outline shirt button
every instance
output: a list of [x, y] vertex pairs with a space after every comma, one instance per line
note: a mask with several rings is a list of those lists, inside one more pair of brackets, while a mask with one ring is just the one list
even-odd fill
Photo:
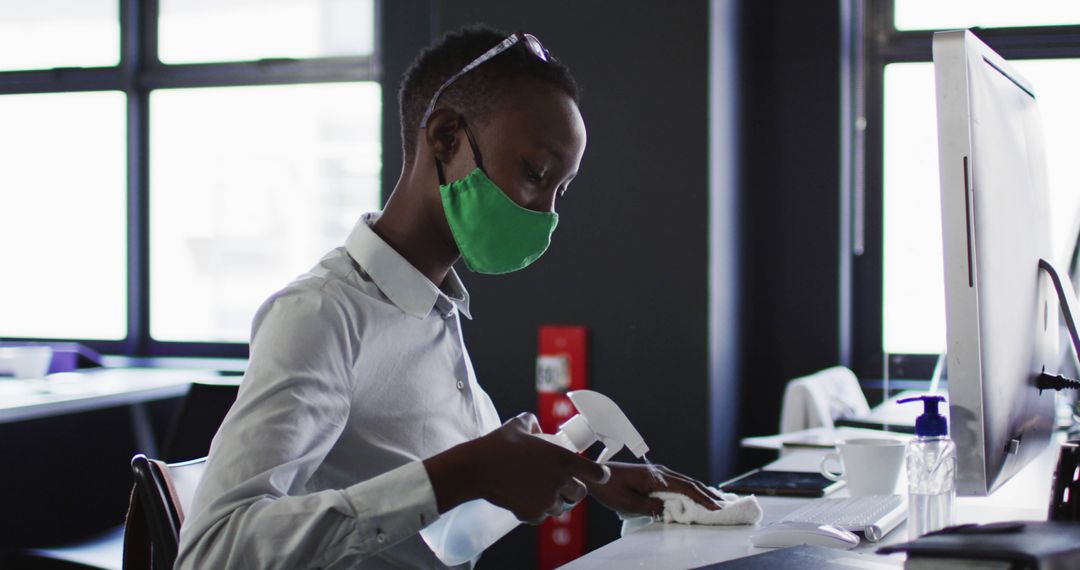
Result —
[[456, 315], [456, 309], [452, 309], [448, 311], [443, 315], [444, 320], [448, 320], [453, 319]]
[[386, 539], [386, 535], [380, 531], [378, 533], [377, 531], [376, 539], [378, 543], [385, 543]]
[[457, 380], [456, 386], [458, 390], [463, 390], [465, 386], [464, 382], [459, 380], [458, 382]]

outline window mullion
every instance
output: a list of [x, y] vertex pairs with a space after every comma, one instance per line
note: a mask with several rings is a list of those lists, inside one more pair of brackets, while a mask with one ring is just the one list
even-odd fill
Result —
[[[1080, 57], [1080, 26], [1059, 26], [1043, 28], [1010, 28], [978, 29], [974, 32], [997, 52], [1007, 59], [1031, 59]], [[885, 32], [881, 41], [871, 43], [885, 63], [916, 61], [930, 61], [932, 57], [931, 47], [934, 30], [925, 31]]]
[[140, 77], [143, 87], [149, 89], [171, 87], [202, 87], [312, 83], [346, 81], [375, 81], [373, 59], [367, 56], [356, 57], [326, 58], [307, 60], [273, 59], [245, 62], [170, 65], [156, 64], [148, 67]]
[[121, 70], [117, 67], [109, 68], [61, 68], [42, 70], [0, 72], [0, 95], [17, 94], [64, 92], [111, 90], [122, 89], [123, 79]]
[[124, 90], [127, 96], [127, 203], [128, 237], [127, 241], [128, 331], [124, 353], [131, 355], [146, 355], [149, 338], [149, 302], [148, 193], [148, 94], [139, 82], [147, 56], [147, 29], [153, 27], [153, 11], [157, 1], [121, 0], [121, 68], [124, 79]]

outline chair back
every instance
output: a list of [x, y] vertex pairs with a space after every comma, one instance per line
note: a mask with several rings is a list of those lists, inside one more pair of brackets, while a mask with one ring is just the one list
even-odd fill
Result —
[[781, 410], [780, 433], [787, 433], [815, 427], [834, 427], [834, 420], [840, 417], [853, 417], [868, 413], [870, 408], [856, 376], [852, 371], [842, 366], [837, 366], [789, 381], [785, 388]]
[[174, 417], [163, 447], [162, 459], [171, 463], [191, 460], [208, 456], [211, 442], [228, 411], [236, 400], [239, 388], [238, 383], [228, 378], [222, 378], [220, 382], [210, 382], [202, 381], [193, 383]]
[[135, 481], [125, 534], [124, 568], [153, 568], [172, 569], [177, 556], [180, 528], [205, 468], [205, 458], [179, 463], [169, 464], [138, 454], [131, 461]]

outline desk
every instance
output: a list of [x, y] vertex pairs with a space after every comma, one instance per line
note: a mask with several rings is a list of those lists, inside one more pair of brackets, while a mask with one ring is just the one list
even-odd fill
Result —
[[[78, 372], [52, 374], [44, 384], [39, 380], [0, 379], [0, 424], [130, 405], [132, 425], [139, 448], [156, 456], [155, 440], [143, 403], [184, 396], [193, 381], [214, 382], [238, 382], [238, 378], [225, 378], [215, 371], [138, 368], [96, 368]], [[47, 386], [48, 391], [39, 391], [38, 386]]]
[[[623, 537], [590, 553], [563, 567], [567, 570], [577, 570], [627, 567], [663, 570], [698, 567], [768, 551], [752, 547], [748, 539], [758, 526], [694, 526], [647, 522], [640, 525], [626, 524]], [[1011, 520], [1046, 520], [1052, 473], [1062, 438], [1058, 438], [1036, 459], [990, 497], [957, 497], [957, 523], [984, 523]], [[803, 505], [809, 499], [762, 496], [759, 500], [764, 511], [762, 526], [774, 522]], [[767, 467], [786, 470], [816, 471], [823, 451], [799, 450], [787, 454]], [[907, 541], [906, 523], [903, 523], [878, 543], [863, 542], [853, 551], [870, 554], [883, 545]], [[835, 496], [846, 496], [846, 490], [840, 490]], [[901, 561], [903, 555], [892, 555]]]
[[[36, 382], [0, 377], [0, 466], [0, 504], [4, 505], [0, 522], [0, 548], [18, 548], [40, 544], [44, 536], [58, 544], [79, 539], [104, 529], [113, 527], [122, 521], [131, 487], [131, 471], [128, 464], [135, 452], [158, 456], [153, 425], [164, 430], [175, 402], [187, 394], [192, 381], [237, 382], [239, 377], [221, 377], [216, 371], [203, 369], [97, 368], [80, 372], [49, 375], [47, 392], [38, 392]], [[80, 511], [80, 517], [69, 516], [73, 509]]]
[[[185, 394], [193, 381], [222, 381], [221, 376], [216, 371], [202, 370], [172, 370], [129, 368], [97, 368], [78, 372], [51, 374], [46, 384], [35, 381], [8, 379], [0, 379], [0, 423], [5, 423], [131, 404], [135, 404], [181, 396]], [[36, 390], [38, 385], [48, 385], [48, 392]]]

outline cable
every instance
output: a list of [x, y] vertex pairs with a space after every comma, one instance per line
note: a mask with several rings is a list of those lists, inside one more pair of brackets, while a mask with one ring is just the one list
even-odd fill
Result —
[[1036, 387], [1040, 390], [1040, 394], [1044, 390], [1051, 389], [1058, 391], [1065, 389], [1069, 389], [1080, 390], [1080, 381], [1067, 378], [1062, 375], [1050, 375], [1044, 371], [1036, 378]]

